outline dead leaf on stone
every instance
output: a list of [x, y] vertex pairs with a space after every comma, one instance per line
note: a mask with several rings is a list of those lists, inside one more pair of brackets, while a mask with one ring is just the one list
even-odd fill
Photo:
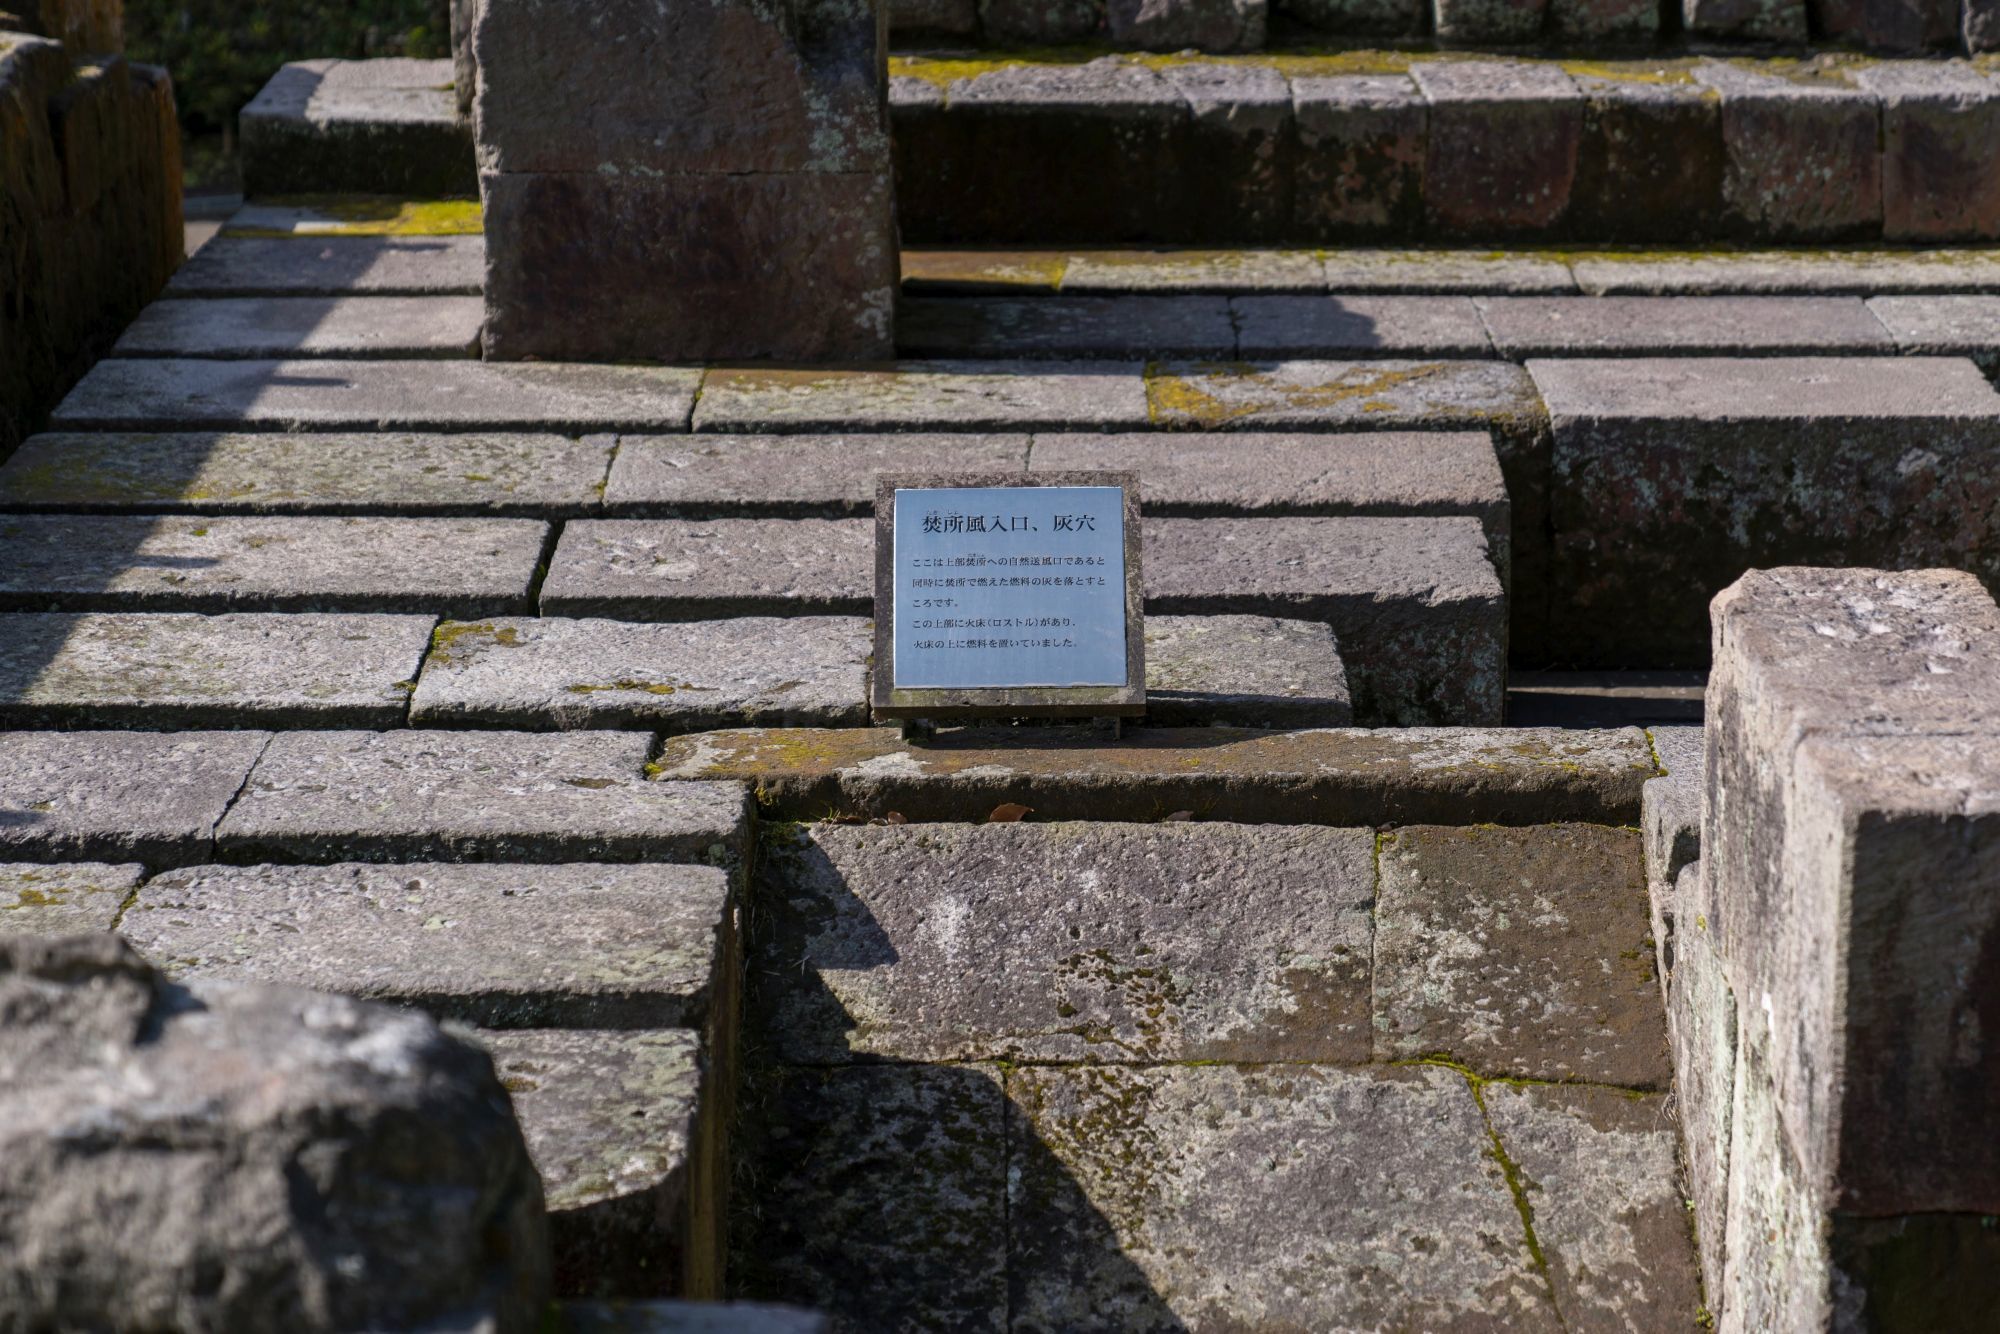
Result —
[[995, 807], [989, 815], [988, 823], [1004, 823], [1020, 821], [1031, 812], [1031, 808], [1018, 804], [1006, 803]]
[[1181, 810], [1169, 814], [1164, 817], [1165, 822], [1192, 822], [1195, 817], [1194, 812], [1190, 810]]
[[889, 825], [903, 825], [907, 823], [906, 817], [900, 812], [891, 810], [883, 816], [883, 823]]

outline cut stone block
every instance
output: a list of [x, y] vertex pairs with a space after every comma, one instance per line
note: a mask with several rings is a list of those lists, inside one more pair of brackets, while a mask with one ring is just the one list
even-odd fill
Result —
[[1635, 728], [1601, 731], [1550, 729], [1404, 729], [1271, 732], [1251, 729], [1136, 728], [1115, 744], [1073, 729], [966, 729], [941, 732], [929, 745], [907, 745], [894, 728], [738, 730], [668, 738], [652, 771], [667, 780], [727, 780], [752, 783], [774, 819], [872, 819], [896, 812], [913, 821], [984, 820], [998, 804], [1025, 804], [1037, 820], [1155, 821], [1184, 809], [1205, 820], [1350, 826], [1402, 823], [1630, 823], [1638, 819], [1641, 785], [1656, 773], [1644, 734]]
[[[1578, 66], [1571, 74], [1586, 103], [1568, 226], [1572, 235], [1599, 241], [1660, 241], [1685, 245], [1691, 237], [1714, 236], [1720, 225], [1725, 158], [1718, 99], [1684, 68], [1655, 61]], [[1606, 16], [1639, 17], [1629, 0], [1588, 0]], [[1643, 5], [1644, 22], [1657, 23], [1658, 8]], [[1558, 11], [1570, 8], [1569, 0], [1557, 0]]]
[[1165, 363], [1149, 368], [1144, 386], [1155, 425], [1183, 429], [1265, 429], [1276, 423], [1373, 430], [1443, 429], [1517, 425], [1539, 417], [1541, 409], [1531, 381], [1519, 367], [1494, 361], [1298, 361], [1214, 363]]
[[145, 877], [144, 867], [135, 864], [71, 863], [58, 864], [0, 863], [0, 935], [71, 935], [112, 930], [126, 900]]
[[1745, 356], [1817, 351], [1892, 351], [1895, 345], [1890, 334], [1857, 296], [1750, 297], [1744, 296], [1604, 297], [1481, 297], [1476, 301], [1501, 355], [1515, 359], [1577, 355], [1651, 355], [1662, 354]]
[[[621, 1298], [671, 1292], [718, 1296], [723, 1224], [718, 1188], [725, 1170], [715, 1080], [696, 1034], [687, 1031], [565, 1032], [542, 1030], [483, 1034], [502, 1082], [508, 1089], [547, 1197], [556, 1292]], [[665, 1322], [641, 1327], [664, 1332], [677, 1327]]]
[[1377, 1057], [1386, 1060], [1443, 1057], [1491, 1075], [1665, 1090], [1673, 1079], [1652, 944], [1641, 840], [1629, 830], [1586, 825], [1549, 825], [1535, 828], [1404, 828], [1383, 837], [1376, 921], [1374, 1012]]
[[1538, 360], [1527, 363], [1549, 409], [1555, 441], [1550, 506], [1555, 536], [1551, 635], [1579, 665], [1700, 666], [1709, 648], [1707, 600], [1747, 569], [1804, 562], [1834, 565], [1954, 565], [2000, 577], [1992, 524], [2000, 515], [2000, 396], [1970, 362], [1944, 359], [1850, 357], [1842, 358]]
[[702, 373], [694, 369], [634, 366], [509, 364], [475, 361], [384, 362], [328, 360], [248, 361], [109, 359], [98, 363], [52, 414], [53, 427], [72, 430], [254, 430], [295, 432], [325, 429], [418, 430], [686, 430]]
[[1176, 52], [1191, 49], [1207, 52], [1259, 51], [1264, 45], [1267, 16], [1267, 0], [1108, 0], [1107, 11], [1109, 37], [1115, 44], [1150, 51]]
[[1601, 253], [1577, 255], [1570, 263], [1578, 285], [1590, 295], [1771, 294], [1790, 293], [2000, 292], [2000, 250], [1819, 250], [1719, 252], [1698, 256]]
[[1956, 47], [1960, 38], [1960, 0], [1808, 0], [1815, 35], [1872, 51], [1902, 54]]
[[828, 617], [746, 618], [642, 626], [615, 621], [512, 618], [482, 623], [448, 622], [441, 627], [410, 702], [411, 724], [419, 726], [475, 726], [529, 729], [621, 728], [690, 731], [729, 726], [840, 726], [865, 724], [869, 630], [864, 620]]
[[[1181, 192], [1172, 202], [1182, 214], [1171, 225], [1170, 239], [1252, 243], [1294, 239], [1291, 226], [1294, 160], [1293, 95], [1283, 72], [1257, 61], [1182, 60], [1158, 61], [1158, 73], [1167, 90], [1183, 99], [1190, 115], [1185, 146], [1176, 153], [1177, 170], [1169, 179]], [[1148, 25], [1157, 29], [1174, 25], [1176, 13], [1198, 22], [1235, 26], [1239, 50], [1262, 47], [1266, 0], [1112, 0], [1110, 8], [1114, 42], [1121, 9], [1167, 20]], [[1226, 49], [1183, 40], [1171, 49]]]
[[[805, 517], [855, 517], [872, 513], [876, 473], [1014, 473], [1026, 467], [1030, 440], [1027, 435], [910, 433], [883, 435], [825, 435], [643, 436], [619, 437], [604, 497], [604, 511], [615, 516], [715, 518], [733, 514]], [[7, 469], [0, 465], [0, 500], [4, 500]]]
[[[1896, 243], [2000, 238], [2000, 81], [1965, 66], [1924, 60], [1875, 63], [1855, 71], [1855, 82], [1879, 98], [1882, 106], [1883, 238]], [[1922, 14], [1949, 22], [1956, 17], [1957, 5], [1877, 3], [1866, 4], [1869, 13]]]
[[1441, 46], [1457, 47], [1518, 46], [1533, 42], [1543, 29], [1549, 0], [1433, 0], [1432, 6], [1436, 35]]
[[0, 732], [0, 855], [10, 860], [51, 861], [116, 860], [170, 867], [209, 859], [215, 829], [270, 737], [262, 732], [171, 733], [166, 732]]
[[421, 1007], [438, 1015], [493, 1027], [702, 1028], [718, 1006], [732, 944], [728, 876], [706, 866], [526, 866], [415, 864], [348, 866], [215, 866], [157, 875], [140, 892], [122, 921], [122, 934], [172, 975], [288, 985]]
[[522, 515], [549, 518], [589, 514], [597, 510], [610, 461], [612, 438], [516, 434], [362, 434], [52, 433], [32, 437], [0, 467], [0, 507], [13, 511], [235, 514]]
[[334, 861], [509, 860], [526, 862], [671, 861], [739, 865], [745, 853], [747, 798], [741, 786], [715, 783], [647, 783], [642, 773], [653, 741], [649, 733], [400, 732], [292, 732], [275, 737], [218, 831], [218, 851], [228, 861]]
[[[1404, 74], [1330, 76], [1298, 76], [1291, 78], [1297, 156], [1293, 174], [1293, 231], [1299, 236], [1314, 239], [1411, 234], [1422, 224], [1423, 173], [1429, 109], [1414, 83]], [[1420, 25], [1419, 5], [1388, 0], [1380, 6], [1384, 27], [1408, 32]], [[1313, 0], [1312, 10], [1334, 7], [1326, 0]]]
[[1680, 0], [1683, 23], [1688, 32], [1708, 37], [1734, 38], [1755, 41], [1794, 44], [1803, 43], [1808, 37], [1807, 0]]
[[1654, 753], [1665, 774], [1646, 783], [1642, 798], [1642, 821], [1648, 881], [1655, 886], [1673, 887], [1684, 868], [1699, 860], [1703, 793], [1704, 730], [1698, 726], [1661, 726], [1648, 729]]
[[547, 528], [531, 520], [296, 517], [190, 517], [17, 515], [0, 517], [0, 609], [126, 612], [334, 611], [479, 615], [527, 611]]
[[1989, 373], [2000, 372], [2000, 296], [1939, 295], [1935, 296], [1877, 297], [1868, 302], [1869, 311], [1889, 329], [1901, 351], [1908, 353], [1969, 356]]
[[750, 974], [757, 1038], [788, 1064], [831, 1064], [850, 1060], [1088, 1062], [1232, 1061], [1362, 1064], [1368, 1060], [1375, 833], [1368, 829], [1182, 824], [1014, 824], [896, 827], [813, 825], [768, 840], [760, 860], [766, 934], [754, 944]]
[[872, 610], [873, 522], [859, 519], [732, 519], [728, 520], [615, 520], [574, 522], [565, 526], [542, 587], [541, 612], [547, 616], [599, 616], [630, 620], [688, 620], [736, 616], [864, 614]]
[[[1570, 206], [1583, 123], [1584, 99], [1573, 80], [1555, 64], [1485, 61], [1415, 63], [1411, 71], [1429, 106], [1429, 129], [1424, 178], [1426, 214], [1435, 234], [1484, 238], [1523, 233], [1545, 234], [1559, 226]], [[1517, 7], [1511, 0], [1436, 0], [1441, 39], [1479, 37], [1458, 22], [1462, 18], [1491, 20], [1488, 40], [1519, 40], [1500, 26], [1511, 16], [1526, 16], [1538, 30], [1544, 0]]]
[[696, 431], [795, 432], [942, 431], [1006, 431], [1047, 427], [1055, 429], [1138, 428], [1149, 424], [1143, 368], [1139, 363], [917, 362], [882, 368], [760, 369], [711, 370], [704, 376], [693, 425]]
[[1022, 1325], [1040, 1329], [1082, 1329], [1106, 1322], [1125, 1329], [1555, 1328], [1556, 1310], [1480, 1109], [1459, 1075], [1439, 1069], [1345, 1071], [1320, 1067], [1021, 1068], [1010, 1075], [1011, 1308]]
[[76, 615], [0, 613], [0, 727], [400, 727], [433, 622], [430, 616], [272, 615]]
[[758, 1188], [758, 1209], [743, 1211], [731, 1240], [731, 1289], [751, 1298], [795, 1303], [827, 1311], [841, 1328], [945, 1329], [998, 1334], [1008, 1328], [1009, 1161], [1001, 1074], [989, 1066], [878, 1064], [831, 1068], [768, 1068], [746, 1085], [744, 1104], [760, 1109], [742, 1128], [736, 1156]]
[[367, 358], [440, 358], [477, 356], [484, 303], [475, 297], [313, 297], [185, 300], [157, 301], [141, 312], [112, 349], [113, 356], [278, 359], [290, 357]]
[[1725, 227], [1734, 234], [1762, 240], [1814, 241], [1879, 235], [1882, 218], [1881, 110], [1878, 101], [1837, 71], [1808, 65], [1783, 73], [1750, 64], [1709, 60], [1696, 65], [1695, 76], [1720, 96], [1723, 140], [1727, 158], [1723, 189]]
[[260, 237], [223, 236], [209, 240], [178, 270], [166, 289], [171, 297], [431, 296], [479, 294], [485, 277], [485, 240], [479, 235], [422, 236]]
[[284, 65], [240, 114], [242, 174], [245, 194], [259, 196], [334, 193], [419, 196], [467, 195], [476, 192], [471, 125], [459, 117], [453, 90], [454, 74], [449, 61], [381, 58], [365, 60], [310, 60]]
[[1229, 356], [1237, 347], [1228, 298], [1202, 295], [1137, 295], [1133, 296], [1071, 296], [907, 298], [899, 305], [898, 350], [904, 356], [949, 358], [966, 356], [1047, 357]]
[[1565, 263], [1545, 255], [1485, 250], [1352, 250], [1330, 251], [1325, 260], [1325, 287], [1336, 293], [1386, 293], [1474, 294], [1500, 292], [1527, 294], [1575, 292], [1577, 285]]
[[1321, 292], [1327, 287], [1322, 262], [1313, 251], [1242, 249], [1214, 250], [1178, 249], [1170, 250], [1095, 250], [1067, 255], [1059, 283], [1064, 294], [1144, 292], [1210, 292], [1227, 294], [1256, 291]]
[[1358, 719], [1371, 724], [1487, 726], [1499, 724], [1504, 708], [1506, 597], [1475, 518], [1301, 518], [1155, 519], [1145, 529], [1145, 573], [1149, 611], [1184, 614], [1257, 614], [1325, 621], [1339, 640]]
[[1401, 357], [1474, 358], [1492, 355], [1492, 346], [1471, 299], [1452, 296], [1273, 296], [1236, 297], [1229, 302], [1230, 316], [1236, 327], [1236, 354], [1243, 357], [1359, 357], [1385, 355]]
[[1704, 1282], [1713, 1308], [1725, 1308], [1727, 1205], [1739, 1024], [1736, 1000], [1714, 946], [1713, 924], [1690, 907], [1701, 900], [1696, 884], [1703, 868], [1689, 863], [1670, 889], [1673, 899], [1670, 970], [1667, 979], [1667, 1017], [1669, 1040], [1674, 1056], [1675, 1088]]
[[1251, 616], [1149, 617], [1145, 624], [1147, 719], [1153, 725], [1175, 727], [1215, 723], [1271, 728], [1344, 726], [1352, 721], [1352, 702], [1346, 672], [1332, 628], [1320, 623]]

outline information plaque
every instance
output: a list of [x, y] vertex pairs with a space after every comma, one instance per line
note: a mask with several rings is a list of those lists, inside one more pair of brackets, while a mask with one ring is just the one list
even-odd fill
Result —
[[877, 719], [948, 719], [954, 717], [1124, 717], [1144, 713], [1143, 631], [1137, 483], [1132, 473], [1038, 473], [1006, 475], [888, 476], [877, 478], [875, 652], [870, 704]]

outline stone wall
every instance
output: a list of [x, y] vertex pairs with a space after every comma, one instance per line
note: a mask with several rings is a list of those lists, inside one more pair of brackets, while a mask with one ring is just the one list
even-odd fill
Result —
[[172, 85], [165, 71], [96, 52], [93, 43], [118, 41], [120, 10], [116, 0], [43, 0], [37, 25], [76, 35], [73, 47], [49, 38], [0, 30], [0, 349], [0, 459], [7, 455], [170, 276], [183, 254], [180, 154]]

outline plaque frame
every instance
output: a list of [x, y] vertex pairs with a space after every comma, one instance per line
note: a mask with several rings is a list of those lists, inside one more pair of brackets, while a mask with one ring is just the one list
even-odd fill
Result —
[[[871, 717], [876, 721], [1024, 718], [1134, 718], [1145, 714], [1144, 607], [1138, 474], [1134, 472], [1055, 471], [1027, 473], [877, 474], [875, 520], [874, 648], [869, 685]], [[1036, 488], [1075, 487], [1115, 487], [1121, 490], [1124, 540], [1126, 677], [1120, 686], [894, 688], [894, 505], [898, 489]]]

